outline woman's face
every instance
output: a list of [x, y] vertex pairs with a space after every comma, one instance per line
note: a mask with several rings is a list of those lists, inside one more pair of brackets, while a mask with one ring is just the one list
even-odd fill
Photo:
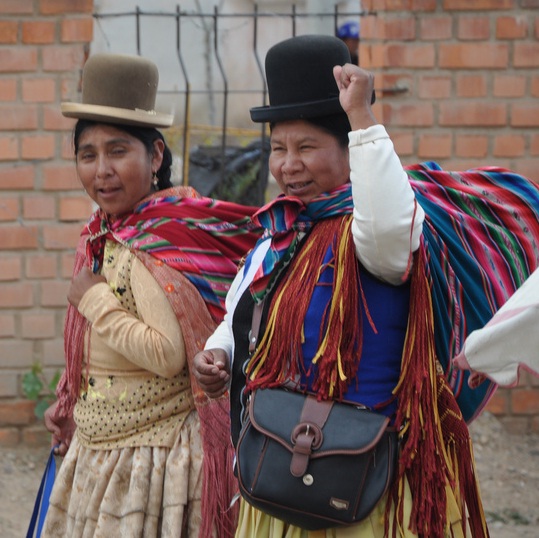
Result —
[[86, 128], [80, 135], [76, 157], [77, 172], [84, 189], [106, 214], [117, 217], [131, 211], [137, 203], [151, 192], [152, 182], [152, 172], [159, 169], [163, 156], [164, 143], [160, 140], [154, 141], [154, 153], [150, 156], [144, 145], [140, 140], [113, 126], [99, 124]]
[[303, 120], [295, 120], [278, 123], [273, 127], [271, 137], [271, 153], [269, 159], [269, 167], [271, 172], [284, 194], [300, 198], [306, 204], [317, 196], [346, 183], [349, 179], [350, 174], [348, 149], [340, 146], [336, 138], [320, 128]]

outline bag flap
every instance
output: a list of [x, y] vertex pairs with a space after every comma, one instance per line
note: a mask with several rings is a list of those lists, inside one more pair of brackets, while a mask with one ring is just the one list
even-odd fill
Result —
[[[331, 409], [329, 416], [322, 430], [323, 434], [322, 442], [319, 448], [314, 451], [312, 457], [320, 457], [325, 452], [337, 450], [341, 452], [359, 453], [367, 451], [377, 443], [385, 431], [389, 423], [389, 418], [377, 413], [352, 404], [335, 402]], [[302, 411], [306, 396], [300, 393], [279, 388], [273, 389], [258, 389], [251, 394], [249, 405], [249, 413], [251, 422], [254, 428], [277, 441], [291, 451], [293, 447], [291, 439], [293, 431], [300, 421]]]

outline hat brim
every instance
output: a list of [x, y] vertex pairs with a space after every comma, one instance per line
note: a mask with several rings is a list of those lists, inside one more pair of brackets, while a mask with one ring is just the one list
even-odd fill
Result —
[[284, 121], [298, 119], [305, 119], [343, 113], [344, 111], [341, 105], [338, 97], [333, 98], [302, 103], [274, 106], [269, 106], [255, 107], [250, 109], [250, 115], [253, 122], [271, 122]]
[[173, 115], [159, 113], [154, 111], [150, 112], [142, 110], [130, 110], [99, 105], [66, 102], [61, 104], [61, 112], [65, 117], [90, 120], [116, 124], [122, 124], [149, 127], [157, 127], [161, 128], [170, 127], [175, 119]]

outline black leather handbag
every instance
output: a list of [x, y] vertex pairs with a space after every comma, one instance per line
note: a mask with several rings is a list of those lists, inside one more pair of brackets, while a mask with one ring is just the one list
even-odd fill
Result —
[[398, 458], [398, 433], [388, 427], [389, 418], [355, 404], [330, 401], [318, 401], [314, 396], [279, 388], [257, 389], [251, 394], [246, 415], [236, 449], [238, 481], [241, 494], [250, 504], [274, 517], [307, 530], [313, 530], [353, 524], [367, 517], [387, 491], [392, 482]]

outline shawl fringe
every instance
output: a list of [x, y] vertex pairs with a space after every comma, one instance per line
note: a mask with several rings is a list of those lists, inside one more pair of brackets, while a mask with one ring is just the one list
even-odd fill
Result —
[[[395, 507], [393, 531], [393, 537], [397, 537], [397, 530], [403, 527], [403, 499], [404, 479], [408, 479], [413, 499], [409, 528], [421, 538], [445, 538], [447, 528], [447, 488], [454, 491], [459, 507], [464, 534], [469, 523], [474, 538], [489, 537], [474, 467], [474, 458], [469, 431], [455, 398], [442, 372], [438, 373], [434, 336], [434, 321], [429, 280], [426, 274], [424, 245], [415, 257], [412, 278], [409, 320], [404, 349], [400, 378], [394, 393], [399, 401], [395, 423], [400, 432], [401, 445], [397, 477], [390, 493]], [[390, 502], [386, 514], [386, 533], [389, 525]]]

